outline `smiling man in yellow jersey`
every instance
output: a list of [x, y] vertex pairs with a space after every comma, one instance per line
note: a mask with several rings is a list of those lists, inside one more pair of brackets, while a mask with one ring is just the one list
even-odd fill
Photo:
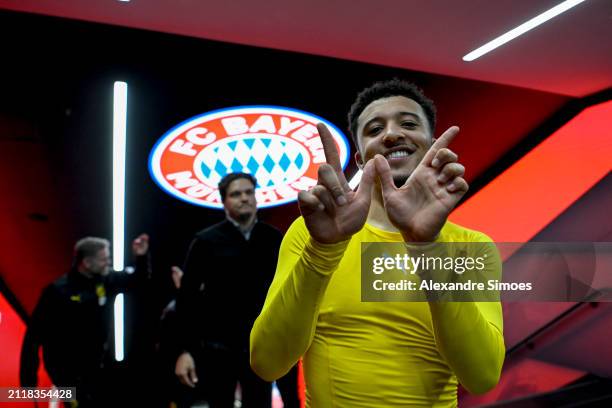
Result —
[[[413, 84], [398, 80], [374, 83], [359, 94], [349, 113], [350, 129], [358, 150], [354, 158], [364, 174], [357, 192], [351, 190], [342, 171], [336, 148], [329, 131], [321, 124], [318, 128], [325, 150], [327, 163], [320, 166], [317, 186], [299, 195], [301, 217], [292, 224], [282, 243], [276, 274], [262, 310], [251, 332], [251, 365], [257, 374], [269, 381], [279, 378], [302, 356], [307, 390], [307, 406], [315, 408], [338, 407], [391, 407], [420, 406], [453, 407], [457, 405], [457, 383], [473, 393], [484, 393], [497, 384], [504, 358], [501, 305], [497, 302], [361, 302], [361, 242], [404, 242], [408, 244], [431, 242], [491, 242], [486, 235], [448, 222], [447, 217], [468, 188], [458, 156], [447, 147], [460, 130], [453, 126], [434, 141], [435, 107]], [[499, 257], [490, 257], [488, 268], [500, 271]]]

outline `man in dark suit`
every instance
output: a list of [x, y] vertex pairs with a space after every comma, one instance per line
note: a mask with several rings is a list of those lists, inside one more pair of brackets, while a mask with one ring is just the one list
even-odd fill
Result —
[[[271, 384], [262, 380], [252, 372], [249, 362], [249, 337], [251, 328], [262, 306], [275, 271], [282, 234], [275, 228], [257, 220], [257, 205], [255, 197], [256, 179], [247, 173], [230, 173], [219, 182], [219, 189], [226, 216], [225, 220], [197, 233], [190, 247], [185, 264], [185, 272], [177, 301], [177, 311], [180, 328], [180, 340], [183, 351], [178, 358], [175, 371], [181, 382], [191, 387], [201, 386], [211, 408], [224, 407], [233, 407], [236, 384], [240, 384], [243, 407], [271, 407]], [[294, 400], [297, 400], [297, 380], [295, 382]]]

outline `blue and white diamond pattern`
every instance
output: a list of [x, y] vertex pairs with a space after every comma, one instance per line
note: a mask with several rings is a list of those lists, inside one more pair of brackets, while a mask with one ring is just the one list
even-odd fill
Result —
[[258, 182], [258, 188], [272, 188], [295, 181], [305, 173], [310, 163], [310, 155], [306, 148], [296, 141], [287, 137], [267, 134], [250, 134], [224, 138], [206, 147], [199, 153], [194, 162], [194, 174], [203, 182], [212, 187], [216, 187], [221, 178], [230, 172], [242, 172], [249, 173], [255, 176]]

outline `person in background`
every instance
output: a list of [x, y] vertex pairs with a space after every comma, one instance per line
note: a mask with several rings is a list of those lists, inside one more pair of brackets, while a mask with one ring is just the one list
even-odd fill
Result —
[[[185, 272], [176, 305], [180, 329], [180, 343], [183, 350], [176, 362], [175, 373], [183, 384], [193, 388], [201, 388], [211, 408], [233, 407], [236, 387], [240, 383], [242, 408], [263, 408], [271, 406], [271, 383], [260, 379], [252, 370], [249, 364], [249, 334], [254, 321], [263, 303], [275, 270], [282, 235], [277, 229], [258, 220], [255, 193], [257, 182], [253, 176], [245, 173], [231, 173], [222, 178], [218, 185], [225, 212], [225, 220], [197, 233], [189, 249], [184, 268]], [[297, 395], [297, 381], [293, 387]]]
[[133, 273], [119, 272], [111, 273], [110, 242], [104, 238], [86, 237], [79, 240], [74, 247], [73, 265], [69, 272], [52, 283], [44, 289], [28, 323], [22, 346], [20, 366], [20, 382], [22, 387], [35, 387], [38, 381], [37, 374], [39, 363], [39, 348], [42, 347], [44, 365], [54, 384], [59, 387], [76, 387], [78, 408], [120, 406], [124, 396], [118, 395], [119, 387], [113, 380], [114, 357], [112, 316], [114, 299], [117, 294], [139, 286], [150, 277], [148, 254], [149, 236], [143, 233], [132, 241], [132, 252], [135, 257], [136, 267]]

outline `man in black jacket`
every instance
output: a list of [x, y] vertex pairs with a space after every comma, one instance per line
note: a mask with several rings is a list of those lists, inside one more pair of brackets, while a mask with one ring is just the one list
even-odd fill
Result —
[[103, 238], [87, 237], [80, 240], [75, 245], [73, 266], [69, 273], [59, 278], [44, 289], [28, 325], [21, 350], [20, 381], [22, 386], [36, 387], [39, 363], [38, 350], [42, 345], [44, 365], [54, 384], [63, 387], [75, 387], [79, 407], [102, 407], [117, 397], [111, 381], [112, 375], [109, 369], [114, 360], [112, 342], [112, 318], [114, 297], [119, 293], [139, 285], [149, 277], [148, 246], [149, 237], [143, 233], [132, 242], [132, 251], [136, 258], [136, 271], [132, 273], [110, 273], [111, 262], [109, 241]]
[[175, 371], [181, 382], [191, 387], [201, 384], [211, 408], [233, 407], [236, 382], [240, 383], [242, 395], [242, 408], [252, 407], [263, 408], [271, 406], [271, 384], [262, 380], [252, 372], [249, 362], [249, 342], [250, 330], [262, 306], [276, 267], [278, 252], [282, 238], [281, 233], [270, 225], [257, 221], [255, 192], [256, 182], [253, 176], [243, 173], [232, 173], [225, 176], [218, 185], [226, 215], [225, 220], [196, 234], [188, 253], [185, 265], [185, 273], [177, 301], [177, 311], [181, 329], [180, 337], [183, 352], [178, 358]]

